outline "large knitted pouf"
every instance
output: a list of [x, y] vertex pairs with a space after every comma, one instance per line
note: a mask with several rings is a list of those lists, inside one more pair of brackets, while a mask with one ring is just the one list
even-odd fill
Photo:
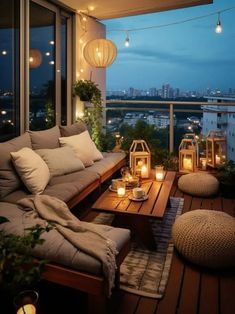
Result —
[[235, 267], [235, 218], [223, 212], [208, 210], [195, 210], [185, 213], [177, 218], [172, 228], [172, 236], [174, 245], [181, 255], [193, 263], [206, 267], [213, 268], [220, 268]]
[[208, 197], [214, 195], [219, 192], [218, 191], [219, 187], [219, 182], [213, 175], [204, 173], [198, 173], [192, 173], [184, 175], [181, 176], [178, 181], [178, 186], [180, 190], [188, 194], [195, 196], [204, 197]]

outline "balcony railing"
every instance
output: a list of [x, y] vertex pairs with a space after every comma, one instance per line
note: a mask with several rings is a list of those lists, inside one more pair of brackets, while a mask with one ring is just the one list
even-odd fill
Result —
[[[220, 113], [227, 114], [231, 114], [235, 113], [235, 102], [219, 102], [219, 103], [203, 101], [167, 101], [133, 100], [125, 100], [113, 99], [111, 100], [106, 100], [106, 113], [113, 110], [117, 111], [119, 110], [129, 112], [146, 112], [150, 111], [155, 112], [164, 112], [168, 113], [169, 117], [169, 151], [172, 152], [174, 151], [174, 136], [175, 114], [180, 113], [202, 113], [212, 113], [216, 114]], [[213, 127], [209, 129], [218, 128], [212, 124]], [[217, 116], [215, 120], [217, 126]], [[224, 123], [224, 127], [228, 126]]]

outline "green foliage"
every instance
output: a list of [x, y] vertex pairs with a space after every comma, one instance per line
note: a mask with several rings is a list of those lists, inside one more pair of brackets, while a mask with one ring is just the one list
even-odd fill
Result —
[[218, 168], [218, 171], [217, 176], [220, 182], [224, 184], [230, 185], [234, 185], [235, 187], [235, 162], [231, 160], [230, 160], [228, 161], [227, 161], [222, 165]]
[[95, 83], [90, 80], [79, 80], [74, 83], [73, 90], [74, 96], [78, 96], [81, 101], [87, 101], [92, 104], [92, 108], [86, 108], [85, 111], [84, 121], [86, 122], [90, 131], [92, 139], [96, 145], [99, 150], [103, 150], [104, 142], [103, 144], [102, 121], [102, 98], [100, 90]]
[[[0, 287], [12, 291], [16, 291], [22, 288], [31, 286], [40, 280], [41, 275], [44, 270], [44, 266], [47, 260], [36, 261], [31, 254], [32, 249], [37, 245], [41, 245], [45, 240], [40, 238], [43, 233], [49, 231], [52, 227], [50, 223], [44, 227], [37, 225], [31, 228], [25, 229], [26, 233], [22, 236], [11, 234], [7, 234], [1, 230], [0, 233]], [[0, 217], [0, 224], [8, 222], [8, 219], [4, 217]]]
[[120, 129], [120, 135], [123, 136], [123, 139], [121, 147], [127, 154], [133, 141], [140, 139], [145, 140], [151, 152], [152, 165], [161, 164], [165, 165], [165, 169], [178, 169], [178, 164], [177, 159], [174, 155], [169, 153], [168, 148], [168, 133], [167, 129], [157, 129], [152, 125], [150, 125], [144, 121], [140, 120], [133, 126], [127, 124], [123, 124]]

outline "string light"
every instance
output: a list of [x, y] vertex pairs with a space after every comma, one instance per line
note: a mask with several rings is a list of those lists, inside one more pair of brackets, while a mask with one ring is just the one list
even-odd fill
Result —
[[126, 32], [126, 37], [124, 45], [125, 43], [125, 47], [129, 47], [130, 43], [129, 44], [129, 39], [128, 32]]
[[[218, 33], [220, 33], [222, 32], [222, 28], [221, 23], [219, 18], [221, 13], [235, 9], [235, 6], [232, 6], [219, 11], [214, 12], [204, 15], [191, 18], [178, 21], [164, 24], [150, 26], [138, 28], [126, 29], [107, 29], [108, 32], [124, 32], [127, 34], [131, 32], [144, 31], [144, 30], [161, 28], [171, 26], [185, 23], [193, 21], [216, 15], [218, 15], [218, 19], [215, 31]], [[126, 37], [125, 43], [125, 47], [126, 46], [128, 46], [128, 44], [126, 45], [126, 44], [129, 40], [129, 37]]]
[[215, 32], [218, 33], [218, 34], [222, 32], [222, 28], [220, 18], [220, 11], [218, 14], [218, 20], [215, 28]]

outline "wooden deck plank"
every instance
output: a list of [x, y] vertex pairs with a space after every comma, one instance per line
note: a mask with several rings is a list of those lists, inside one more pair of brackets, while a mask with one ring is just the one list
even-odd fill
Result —
[[200, 209], [202, 204], [202, 200], [201, 198], [193, 197], [191, 205], [190, 210]]
[[198, 314], [209, 314], [207, 313], [214, 314], [219, 314], [219, 278], [216, 276], [209, 274], [207, 274], [203, 273], [201, 277], [201, 287], [200, 292], [199, 309]]
[[212, 209], [218, 211], [222, 211], [222, 201], [221, 197], [215, 197], [214, 199], [213, 197], [212, 205]]
[[134, 314], [139, 302], [140, 298], [140, 297], [134, 294], [129, 293], [125, 293], [121, 301], [120, 306], [117, 310], [116, 314]]
[[193, 200], [192, 196], [188, 195], [184, 195], [184, 202], [183, 209], [182, 213], [184, 213], [190, 210], [192, 202], [192, 198]]
[[184, 265], [183, 263], [176, 253], [174, 253], [170, 272], [166, 289], [164, 297], [159, 301], [158, 306], [156, 312], [156, 314], [175, 314], [176, 312], [178, 302], [178, 298], [180, 294], [181, 287], [181, 283], [183, 278], [184, 269]]
[[144, 314], [142, 313], [150, 314], [154, 314], [158, 303], [158, 300], [150, 298], [143, 298], [143, 296], [140, 300], [136, 311], [135, 314]]
[[221, 276], [220, 281], [220, 313], [223, 314], [230, 314], [235, 313], [235, 274], [234, 271], [232, 275]]
[[188, 266], [185, 267], [184, 278], [181, 292], [180, 299], [178, 313], [181, 314], [197, 314], [198, 297], [199, 293], [200, 277], [200, 273], [194, 269]]
[[234, 217], [235, 217], [235, 210], [234, 201], [232, 199], [222, 198], [222, 205], [223, 211], [229, 214]]
[[171, 171], [168, 171], [166, 175], [160, 191], [160, 193], [158, 197], [153, 210], [152, 215], [157, 217], [162, 218], [166, 209], [169, 198], [170, 191], [173, 184], [176, 173]]

